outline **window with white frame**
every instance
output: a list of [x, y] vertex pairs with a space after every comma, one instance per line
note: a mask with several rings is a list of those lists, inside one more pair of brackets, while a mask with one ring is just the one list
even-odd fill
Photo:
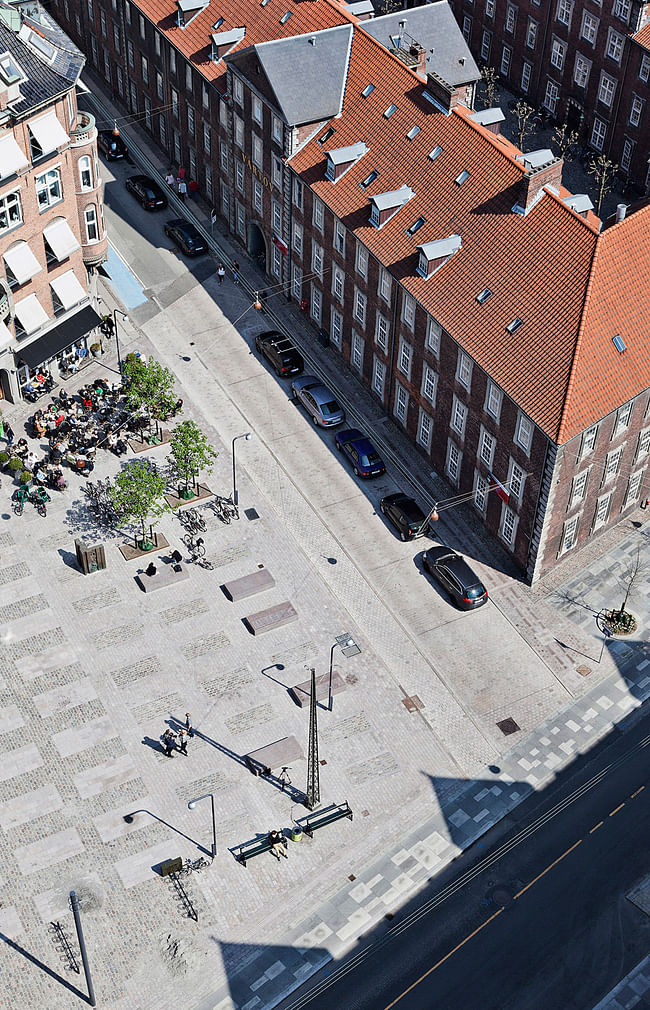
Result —
[[144, 16], [141, 14], [139, 14], [139, 31], [141, 38], [146, 39], [146, 24]]
[[233, 89], [235, 101], [240, 105], [244, 104], [243, 103], [243, 82], [238, 77], [234, 77], [234, 82]]
[[453, 484], [457, 485], [459, 480], [462, 458], [462, 453], [456, 444], [452, 439], [448, 439], [446, 460], [445, 467], [446, 472], [450, 480]]
[[618, 447], [607, 455], [605, 469], [603, 477], [603, 484], [607, 484], [611, 480], [615, 478], [619, 472], [620, 464], [623, 454], [624, 446]]
[[236, 229], [238, 234], [243, 238], [245, 237], [246, 229], [246, 218], [245, 209], [243, 205], [237, 201], [236, 204]]
[[151, 100], [148, 95], [144, 95], [143, 98], [145, 117], [145, 122], [147, 129], [152, 130], [152, 104]]
[[368, 273], [368, 252], [367, 248], [359, 243], [357, 243], [356, 254], [356, 272], [365, 279], [367, 279]]
[[282, 209], [280, 203], [273, 199], [272, 204], [271, 212], [272, 226], [275, 233], [280, 238], [282, 234]]
[[0, 197], [0, 234], [5, 232], [13, 228], [22, 223], [22, 211], [20, 199], [20, 192], [17, 190]]
[[212, 170], [210, 165], [205, 165], [204, 176], [205, 174], [205, 185], [206, 197], [211, 201], [213, 197], [213, 183]]
[[481, 426], [481, 430], [479, 448], [479, 458], [488, 468], [492, 468], [496, 444], [496, 438], [489, 432]]
[[94, 205], [90, 205], [85, 208], [84, 213], [85, 223], [88, 242], [94, 242], [100, 239], [99, 233], [96, 208]]
[[176, 74], [176, 52], [173, 46], [169, 46], [169, 69], [172, 74]]
[[365, 295], [359, 289], [355, 287], [354, 302], [354, 310], [353, 314], [355, 319], [361, 326], [365, 328], [366, 319], [367, 299]]
[[635, 127], [639, 126], [643, 110], [643, 101], [638, 95], [633, 95], [631, 105], [630, 107], [629, 122], [631, 126]]
[[397, 366], [399, 371], [408, 379], [410, 379], [411, 368], [413, 352], [413, 348], [411, 344], [405, 341], [403, 337], [400, 337], [398, 359]]
[[107, 25], [106, 16], [104, 11], [100, 9], [99, 13], [100, 17], [100, 31], [102, 36], [106, 39], [107, 31]]
[[331, 313], [331, 323], [330, 338], [333, 345], [340, 351], [342, 346], [343, 316], [338, 310], [333, 309]]
[[435, 405], [437, 392], [438, 379], [438, 375], [426, 362], [423, 366], [421, 389], [422, 396], [428, 400], [433, 405]]
[[555, 68], [561, 71], [563, 70], [566, 51], [566, 44], [558, 39], [554, 39], [552, 43], [550, 61]]
[[573, 507], [584, 500], [589, 476], [589, 468], [577, 474], [573, 479], [569, 504], [569, 508]]
[[282, 269], [282, 254], [279, 248], [275, 245], [273, 245], [271, 251], [271, 271], [274, 276], [281, 277]]
[[515, 442], [528, 454], [531, 448], [533, 432], [533, 423], [524, 415], [519, 412], [515, 433]]
[[416, 440], [425, 449], [429, 450], [431, 446], [433, 427], [433, 420], [429, 414], [420, 406], [419, 413], [418, 424]]
[[114, 24], [113, 29], [113, 33], [114, 47], [116, 52], [119, 53], [121, 52], [121, 39], [120, 30], [119, 26]]
[[262, 102], [254, 93], [251, 97], [251, 112], [253, 120], [260, 125], [262, 124]]
[[644, 54], [641, 61], [639, 69], [639, 78], [643, 81], [647, 83], [650, 78], [650, 55]]
[[468, 409], [454, 394], [452, 405], [451, 420], [451, 428], [462, 438], [464, 437], [465, 427]]
[[496, 0], [486, 0], [485, 5], [485, 13], [488, 18], [493, 18], [495, 12]]
[[235, 173], [235, 183], [236, 187], [240, 192], [244, 192], [245, 178], [245, 170], [243, 162], [236, 162]]
[[[209, 109], [209, 90], [205, 82], [202, 82], [202, 105], [204, 109]], [[160, 37], [156, 34], [156, 40]]]
[[465, 40], [469, 45], [471, 42], [472, 22], [472, 18], [468, 16], [464, 16], [463, 20], [462, 33]]
[[491, 44], [492, 40], [492, 33], [486, 30], [483, 30], [481, 38], [481, 44], [480, 55], [482, 60], [487, 63], [490, 57]]
[[272, 183], [280, 190], [282, 186], [282, 165], [281, 160], [277, 155], [273, 155], [271, 160], [272, 176]]
[[194, 137], [195, 131], [195, 115], [193, 107], [188, 105], [186, 110], [187, 118], [187, 129], [189, 136]]
[[622, 56], [624, 43], [624, 36], [610, 28], [608, 34], [606, 49], [606, 56], [620, 64]]
[[317, 275], [320, 280], [322, 280], [323, 274], [324, 250], [318, 243], [314, 242], [312, 244], [312, 271]]
[[[111, 74], [111, 61], [107, 50], [104, 50], [104, 76], [106, 81], [110, 83], [112, 79]], [[32, 141], [32, 159], [35, 160], [37, 156], [34, 149], [34, 145]]]
[[208, 124], [204, 123], [203, 126], [203, 149], [206, 154], [210, 155], [211, 151], [211, 133], [210, 128]]
[[320, 325], [322, 317], [322, 294], [319, 288], [312, 283], [311, 288], [311, 304], [310, 313], [313, 320]]
[[378, 311], [376, 314], [375, 339], [376, 345], [385, 352], [387, 350], [389, 333], [389, 320]]
[[523, 92], [528, 92], [532, 75], [532, 65], [525, 61], [522, 65], [521, 88]]
[[296, 178], [293, 179], [293, 203], [299, 210], [303, 210], [303, 184]]
[[324, 230], [324, 204], [318, 197], [314, 196], [313, 203], [313, 214], [312, 219], [314, 227], [321, 232]]
[[605, 141], [607, 129], [607, 124], [602, 120], [595, 116], [592, 128], [591, 141], [591, 145], [598, 150], [602, 151]]
[[646, 457], [650, 451], [650, 427], [640, 431], [635, 457], [637, 461]]
[[546, 109], [551, 113], [555, 113], [559, 97], [559, 87], [556, 83], [549, 79], [546, 84], [545, 94], [543, 103]]
[[379, 273], [378, 294], [384, 301], [390, 304], [392, 291], [392, 281], [390, 273], [384, 268], [380, 267]]
[[294, 221], [293, 224], [292, 249], [297, 255], [302, 256], [303, 248], [303, 226], [298, 222]]
[[407, 390], [401, 383], [396, 380], [395, 385], [394, 416], [405, 426], [407, 422], [409, 400], [409, 395]]
[[50, 170], [35, 178], [35, 188], [39, 209], [42, 210], [58, 202], [62, 199], [62, 195], [61, 174], [60, 170], [55, 168]]
[[523, 491], [526, 474], [522, 467], [519, 466], [511, 457], [509, 467], [509, 471], [508, 484], [510, 497], [521, 503], [523, 496]]
[[481, 473], [475, 469], [474, 474], [473, 504], [480, 513], [484, 515], [486, 511], [488, 498], [489, 488], [488, 479]]
[[282, 123], [280, 119], [274, 115], [272, 121], [272, 134], [273, 140], [277, 143], [281, 144], [283, 140], [283, 128]]
[[583, 14], [581, 29], [581, 37], [590, 44], [594, 46], [596, 42], [599, 25], [599, 18], [586, 11]]
[[627, 24], [629, 21], [631, 9], [631, 0], [615, 0], [613, 12], [615, 16], [622, 20]]
[[253, 204], [256, 212], [261, 215], [263, 211], [263, 185], [259, 180], [255, 179], [253, 181]]
[[252, 161], [257, 167], [262, 168], [263, 166], [263, 143], [261, 137], [254, 133], [252, 136]]
[[387, 367], [385, 363], [380, 360], [377, 356], [374, 356], [373, 366], [372, 389], [383, 401], [385, 390], [385, 383]]
[[156, 71], [156, 76], [155, 74], [156, 82], [156, 94], [159, 99], [163, 99], [164, 92], [163, 85], [163, 77], [160, 71]]
[[471, 386], [472, 370], [472, 359], [459, 349], [457, 360], [456, 379], [465, 389], [469, 391]]
[[344, 290], [345, 274], [342, 268], [336, 264], [333, 264], [332, 273], [332, 292], [335, 298], [341, 303], [343, 303], [344, 297]]
[[442, 327], [431, 315], [427, 320], [427, 329], [425, 341], [425, 349], [429, 351], [437, 357], [439, 356]]
[[508, 77], [511, 61], [512, 52], [511, 48], [503, 45], [502, 50], [500, 68], [500, 73], [504, 76]]
[[239, 116], [235, 115], [234, 118], [234, 136], [235, 142], [242, 150], [244, 146], [244, 122]]
[[614, 438], [623, 431], [626, 430], [629, 425], [633, 407], [633, 401], [631, 400], [619, 408], [617, 412], [613, 435]]
[[580, 454], [580, 459], [583, 459], [593, 451], [596, 444], [599, 426], [600, 425], [596, 424], [585, 430], [582, 439]]
[[164, 150], [167, 146], [167, 128], [165, 118], [162, 112], [159, 117], [158, 125], [159, 129], [160, 143]]
[[502, 511], [500, 534], [503, 541], [508, 547], [513, 548], [515, 543], [518, 521], [518, 517], [514, 511], [504, 504]]
[[598, 100], [608, 107], [612, 104], [616, 89], [616, 81], [612, 78], [608, 76], [605, 72], [601, 72], [598, 94]]
[[223, 173], [228, 173], [228, 148], [226, 143], [221, 142], [220, 147], [220, 167]]
[[93, 189], [92, 162], [90, 157], [86, 155], [81, 157], [79, 160], [80, 185], [82, 190]]
[[362, 336], [354, 330], [352, 331], [351, 348], [351, 355], [350, 359], [351, 367], [355, 369], [357, 372], [361, 373], [363, 369], [364, 352], [365, 348], [365, 342]]
[[591, 66], [591, 62], [579, 54], [577, 54], [575, 60], [573, 79], [579, 87], [585, 88], [588, 82]]
[[171, 106], [172, 118], [177, 119], [179, 115], [179, 92], [173, 85], [170, 89], [171, 102]]
[[593, 529], [597, 529], [606, 523], [609, 517], [611, 505], [612, 494], [611, 492], [598, 499], [594, 515]]
[[219, 119], [221, 124], [225, 127], [227, 127], [229, 119], [229, 107], [224, 99], [219, 100]]
[[526, 46], [531, 49], [535, 49], [538, 29], [538, 22], [529, 17], [527, 25]]
[[488, 379], [484, 408], [488, 414], [489, 414], [498, 422], [500, 418], [500, 414], [502, 403], [502, 392], [496, 384]]
[[186, 79], [185, 83], [186, 91], [191, 94], [193, 90], [193, 78], [192, 65], [187, 61], [185, 69], [185, 75]]
[[402, 304], [402, 319], [404, 323], [409, 329], [413, 330], [415, 319], [415, 299], [411, 296], [404, 292]]
[[345, 252], [345, 230], [344, 226], [340, 220], [335, 219], [334, 225], [333, 244], [336, 251], [340, 254], [344, 256]]
[[179, 132], [175, 129], [172, 130], [173, 140], [174, 159], [180, 164], [181, 158], [181, 143], [180, 136]]
[[560, 550], [560, 555], [572, 549], [575, 545], [577, 541], [577, 533], [580, 516], [574, 516], [565, 523], [564, 526]]
[[637, 502], [642, 482], [644, 472], [642, 470], [635, 473], [630, 476], [623, 506], [623, 510], [625, 510]]
[[141, 74], [142, 80], [144, 84], [149, 84], [149, 72], [148, 61], [146, 57], [142, 55], [141, 58]]
[[556, 20], [565, 25], [570, 26], [572, 17], [573, 7], [573, 0], [558, 0], [556, 15]]

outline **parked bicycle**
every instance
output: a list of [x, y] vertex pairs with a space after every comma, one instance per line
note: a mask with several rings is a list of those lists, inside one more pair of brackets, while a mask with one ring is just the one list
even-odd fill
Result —
[[182, 867], [179, 872], [178, 876], [185, 876], [189, 875], [193, 872], [198, 872], [203, 869], [210, 866], [210, 863], [202, 856], [194, 860], [186, 858]]
[[47, 514], [47, 504], [52, 500], [43, 487], [33, 488], [29, 496], [30, 501], [36, 508], [38, 513], [44, 518]]
[[186, 530], [190, 533], [204, 532], [207, 529], [205, 521], [196, 508], [188, 509], [181, 512], [177, 513], [179, 520]]
[[13, 493], [12, 497], [14, 514], [18, 515], [22, 515], [24, 510], [24, 504], [29, 496], [29, 487], [25, 484], [21, 484]]
[[226, 524], [229, 524], [233, 518], [239, 520], [239, 512], [238, 508], [233, 502], [231, 497], [226, 498], [217, 495], [209, 502], [209, 506], [218, 518]]
[[183, 544], [185, 545], [192, 556], [192, 560], [197, 560], [195, 558], [204, 557], [206, 552], [203, 538], [199, 537], [195, 539], [192, 534], [187, 534], [182, 539]]

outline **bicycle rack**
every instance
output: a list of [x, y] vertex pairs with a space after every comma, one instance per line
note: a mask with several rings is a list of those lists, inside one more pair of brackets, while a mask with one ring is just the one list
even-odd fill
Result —
[[187, 917], [191, 918], [198, 923], [198, 913], [195, 908], [189, 895], [188, 894], [181, 878], [176, 872], [169, 875], [168, 879], [172, 884], [174, 888], [176, 897], [181, 907], [186, 912]]
[[49, 928], [54, 940], [55, 949], [62, 955], [62, 959], [69, 969], [80, 975], [80, 968], [77, 962], [76, 955], [72, 948], [70, 939], [66, 933], [63, 925], [58, 922], [51, 922]]

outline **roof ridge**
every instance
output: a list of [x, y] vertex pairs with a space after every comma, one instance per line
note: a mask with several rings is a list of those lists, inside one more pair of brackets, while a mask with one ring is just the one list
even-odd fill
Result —
[[[322, 35], [329, 32], [340, 31], [346, 29], [354, 32], [355, 25], [351, 23], [345, 23], [338, 25], [334, 25], [327, 28], [313, 30], [295, 35], [284, 36], [251, 44], [248, 48], [259, 49], [263, 47], [269, 47], [276, 44], [289, 44], [301, 39], [310, 38], [316, 35]], [[242, 52], [245, 50], [240, 50], [237, 52]]]

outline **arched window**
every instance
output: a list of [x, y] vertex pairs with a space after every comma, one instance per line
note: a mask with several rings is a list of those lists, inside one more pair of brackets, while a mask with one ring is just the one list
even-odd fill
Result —
[[82, 190], [93, 189], [93, 183], [91, 162], [91, 158], [88, 156], [84, 156], [79, 159], [79, 169], [81, 185]]

